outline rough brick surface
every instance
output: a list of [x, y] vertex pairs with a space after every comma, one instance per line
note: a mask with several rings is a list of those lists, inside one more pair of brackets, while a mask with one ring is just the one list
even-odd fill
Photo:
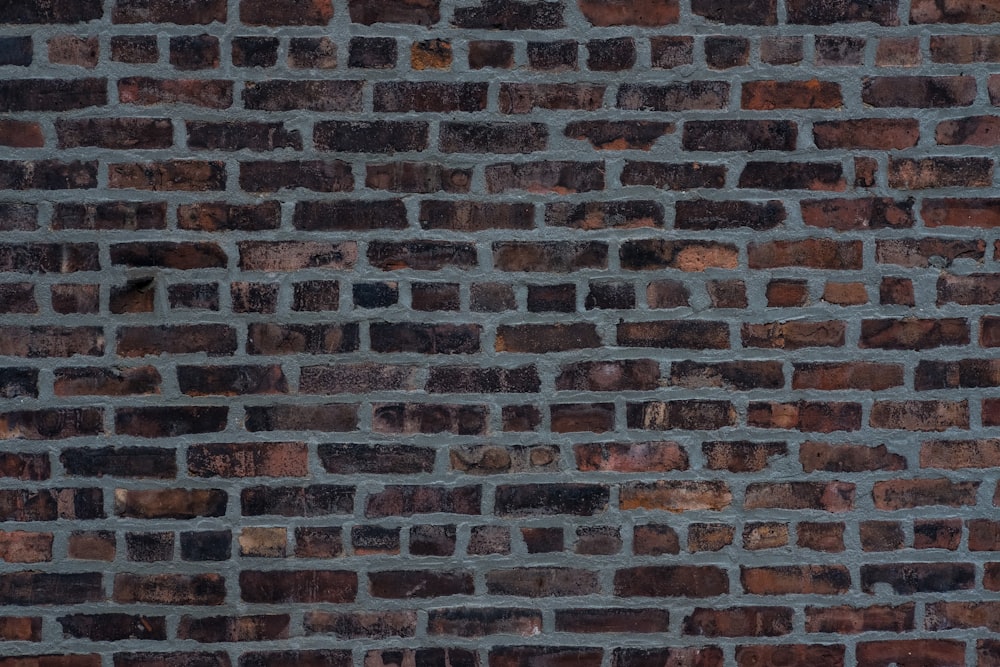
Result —
[[995, 667], [1000, 665], [1000, 192], [1000, 4], [995, 0], [0, 0], [0, 667]]

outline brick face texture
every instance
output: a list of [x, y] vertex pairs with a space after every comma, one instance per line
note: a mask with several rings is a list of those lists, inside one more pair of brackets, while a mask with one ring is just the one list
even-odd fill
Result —
[[983, 0], [0, 0], [0, 654], [0, 667], [765, 667], [1000, 666], [1000, 175], [1000, 3]]

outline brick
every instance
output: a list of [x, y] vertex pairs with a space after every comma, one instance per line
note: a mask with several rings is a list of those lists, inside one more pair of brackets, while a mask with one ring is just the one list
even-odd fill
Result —
[[165, 229], [166, 225], [166, 205], [162, 203], [142, 203], [118, 201], [86, 204], [59, 203], [55, 205], [52, 222], [52, 229], [127, 230]]
[[623, 485], [619, 492], [620, 506], [623, 510], [643, 509], [664, 510], [674, 512], [701, 510], [709, 510], [718, 511], [730, 506], [732, 495], [727, 485], [722, 482], [661, 482], [652, 483], [634, 482]]
[[631, 403], [626, 404], [627, 425], [631, 428], [655, 430], [681, 429], [686, 430], [712, 430], [736, 425], [736, 413], [731, 403], [727, 401], [699, 400], [678, 400], [678, 401]]
[[670, 383], [675, 386], [690, 388], [719, 387], [734, 390], [747, 390], [755, 388], [781, 389], [785, 384], [780, 362], [724, 362], [716, 364], [682, 361], [671, 363]]
[[773, 25], [777, 23], [776, 3], [772, 0], [742, 0], [736, 3], [728, 3], [717, 0], [695, 0], [692, 4], [692, 10], [696, 15], [701, 16], [710, 21], [731, 25]]
[[7, 231], [23, 231], [32, 230], [37, 227], [37, 208], [35, 204], [7, 202], [0, 202], [0, 230]]
[[751, 243], [748, 247], [748, 261], [751, 269], [767, 269], [783, 267], [797, 267], [832, 270], [856, 270], [862, 268], [861, 243], [856, 241], [838, 241], [818, 239], [810, 239]]
[[351, 404], [332, 403], [326, 404], [253, 406], [246, 410], [246, 427], [248, 431], [303, 430], [310, 430], [328, 432], [340, 432], [356, 430], [358, 424], [357, 405]]
[[605, 87], [600, 85], [561, 83], [502, 83], [499, 92], [499, 111], [506, 114], [521, 114], [530, 113], [534, 108], [551, 109], [567, 109], [594, 110], [602, 107]]
[[524, 2], [517, 0], [484, 0], [480, 5], [458, 8], [454, 13], [452, 25], [459, 28], [470, 29], [515, 30], [549, 30], [564, 27], [563, 4], [556, 2]]
[[803, 37], [765, 37], [761, 39], [760, 50], [761, 63], [775, 65], [785, 65], [796, 64], [802, 61], [804, 56]]
[[958, 119], [942, 121], [936, 126], [936, 142], [940, 145], [961, 145], [992, 146], [999, 145], [998, 132], [1000, 132], [1000, 119], [992, 116], [972, 116]]
[[371, 37], [353, 37], [349, 43], [349, 49], [348, 66], [354, 68], [381, 69], [390, 69], [395, 67], [397, 58], [397, 44], [395, 39], [391, 38]]
[[145, 23], [173, 23], [181, 25], [190, 25], [207, 24], [214, 21], [225, 22], [227, 17], [226, 4], [223, 0], [210, 0], [206, 2], [196, 2], [192, 0], [173, 1], [169, 0], [116, 0], [112, 13], [112, 22], [122, 24]]
[[307, 458], [308, 453], [304, 443], [288, 442], [276, 442], [272, 443], [217, 443], [193, 445], [189, 447], [187, 454], [188, 473], [200, 477], [254, 477], [258, 476], [277, 477], [285, 477], [306, 476], [308, 467]]
[[390, 516], [410, 516], [417, 514], [444, 512], [467, 515], [480, 514], [481, 490], [479, 486], [450, 487], [424, 486], [388, 486], [384, 491], [369, 496], [366, 505], [365, 516], [372, 518]]
[[68, 80], [50, 79], [11, 79], [0, 82], [0, 111], [9, 112], [27, 111], [31, 112], [48, 111], [66, 111], [106, 105], [108, 100], [107, 95], [107, 80], [100, 78], [81, 78]]
[[979, 198], [967, 199], [926, 199], [921, 209], [921, 214], [925, 221], [925, 225], [929, 227], [979, 227], [990, 228], [1000, 225], [1000, 201], [995, 199]]
[[558, 40], [551, 42], [529, 42], [527, 48], [529, 66], [533, 69], [555, 72], [574, 70], [578, 69], [578, 58], [579, 44], [573, 40]]
[[715, 637], [731, 637], [752, 636], [775, 637], [789, 634], [792, 629], [792, 611], [789, 607], [745, 606], [719, 609], [696, 607], [691, 614], [684, 618], [682, 627], [684, 635]]
[[921, 189], [943, 187], [986, 187], [992, 183], [993, 161], [987, 158], [951, 158], [939, 157], [919, 160], [911, 159], [890, 159], [888, 171], [889, 186], [900, 189]]
[[791, 349], [791, 350], [809, 347], [842, 347], [845, 342], [845, 323], [837, 320], [815, 322], [791, 320], [793, 321], [753, 324], [749, 323], [742, 324], [741, 337], [744, 346], [750, 348]]
[[928, 440], [923, 442], [920, 451], [920, 467], [925, 468], [936, 468], [953, 469], [994, 467], [1000, 454], [1000, 442], [994, 439], [981, 439], [977, 440]]
[[128, 604], [139, 603], [208, 606], [221, 605], [225, 599], [225, 579], [217, 574], [198, 574], [194, 575], [172, 574], [148, 575], [121, 573], [114, 576], [114, 602]]
[[194, 192], [224, 190], [226, 184], [227, 176], [224, 163], [216, 161], [177, 160], [171, 161], [148, 163], [113, 163], [109, 165], [109, 187], [116, 188], [156, 191], [190, 191]]
[[762, 442], [738, 441], [731, 442], [717, 441], [704, 442], [702, 448], [708, 469], [725, 470], [736, 473], [761, 471], [768, 467], [769, 459], [787, 454], [787, 445], [782, 442]]
[[931, 505], [941, 505], [954, 507], [974, 505], [979, 482], [952, 482], [943, 478], [927, 478], [912, 480], [893, 480], [875, 483], [872, 494], [877, 509], [896, 510]]
[[991, 23], [997, 21], [1000, 14], [997, 9], [990, 6], [977, 6], [965, 0], [945, 0], [937, 3], [931, 0], [920, 0], [911, 6], [910, 15], [910, 22], [919, 24], [930, 23], [965, 23], [978, 24]]
[[0, 560], [9, 563], [32, 563], [52, 561], [52, 549], [53, 537], [52, 533], [48, 533], [24, 531], [0, 531]]
[[842, 174], [842, 169], [840, 163], [788, 163], [764, 161], [754, 161], [746, 164], [740, 176], [738, 187], [772, 190], [784, 190], [801, 189], [819, 191], [844, 191], [846, 187]]
[[161, 478], [174, 478], [177, 472], [176, 455], [171, 449], [150, 447], [102, 447], [100, 448], [68, 448], [61, 453], [59, 459], [67, 474], [76, 476], [93, 477], [111, 476], [116, 477]]
[[179, 228], [195, 231], [262, 231], [276, 228], [280, 222], [280, 207], [277, 201], [270, 201], [257, 204], [248, 205], [228, 204], [224, 202], [179, 205], [177, 213], [177, 220]]
[[193, 640], [204, 643], [213, 643], [225, 641], [238, 641], [242, 642], [286, 639], [288, 635], [289, 616], [281, 614], [265, 615], [230, 617], [221, 616], [205, 617], [182, 616], [178, 629], [179, 638]]
[[624, 608], [602, 609], [581, 609], [556, 610], [556, 631], [579, 633], [626, 632], [645, 633], [666, 632], [669, 624], [669, 615], [666, 610], [654, 609], [630, 609]]
[[337, 80], [270, 80], [258, 82], [246, 82], [242, 95], [244, 104], [247, 109], [270, 111], [286, 111], [298, 109], [321, 112], [348, 112], [360, 110], [362, 85], [360, 81]]
[[800, 401], [791, 403], [753, 402], [748, 406], [747, 421], [748, 425], [760, 428], [788, 428], [811, 432], [855, 431], [861, 429], [861, 419], [860, 404], [847, 402], [839, 403], [835, 402]]
[[899, 19], [897, 15], [898, 3], [894, 0], [881, 0], [863, 5], [834, 3], [811, 3], [804, 0], [793, 0], [788, 7], [788, 22], [795, 24], [820, 25], [827, 25], [844, 22], [872, 22], [885, 26], [892, 26], [899, 25]]
[[264, 2], [260, 0], [241, 0], [239, 9], [241, 22], [247, 25], [281, 26], [286, 25], [309, 25], [322, 26], [328, 24], [333, 15], [334, 10], [330, 0], [309, 0], [305, 3], [297, 2], [290, 0], [278, 0], [270, 2]]
[[685, 122], [683, 130], [682, 145], [685, 150], [710, 151], [794, 150], [798, 137], [797, 126], [793, 121], [758, 121], [754, 120], [736, 121], [692, 121]]
[[933, 319], [908, 319], [881, 319], [863, 320], [859, 347], [866, 348], [897, 349], [912, 349], [916, 350], [931, 349], [943, 346], [962, 345], [969, 343], [969, 330], [967, 321], [959, 318]]
[[617, 108], [625, 110], [666, 111], [721, 110], [727, 108], [730, 89], [730, 84], [723, 81], [694, 81], [690, 82], [661, 85], [643, 84], [622, 84], [619, 88], [617, 99]]
[[893, 521], [865, 521], [860, 523], [859, 528], [860, 539], [863, 552], [885, 552], [898, 550], [904, 548], [905, 540], [901, 523]]
[[19, 161], [0, 161], [0, 186], [6, 189], [19, 190], [61, 190], [90, 189], [96, 187], [97, 163], [93, 161], [84, 162], [78, 161], [65, 162], [57, 160]]
[[102, 408], [52, 408], [37, 410], [23, 410], [4, 412], [0, 418], [0, 434], [5, 438], [14, 439], [41, 440], [62, 439], [80, 436], [91, 436], [103, 434], [104, 430], [102, 423], [103, 413]]
[[741, 108], [755, 110], [828, 108], [839, 108], [842, 104], [840, 84], [813, 79], [802, 81], [786, 81], [766, 80], [745, 82], [741, 89]]
[[303, 393], [324, 394], [352, 393], [394, 390], [413, 390], [417, 388], [417, 368], [413, 366], [397, 366], [368, 363], [358, 363], [323, 366], [306, 366], [301, 369], [299, 384], [299, 391]]
[[404, 23], [428, 26], [435, 24], [440, 20], [440, 0], [419, 0], [415, 2], [408, 0], [394, 0], [373, 5], [362, 0], [350, 0], [348, 6], [350, 18], [352, 22], [368, 25], [379, 23]]
[[17, 36], [0, 38], [0, 65], [7, 66], [27, 66], [32, 63], [33, 55], [33, 41], [31, 36]]
[[600, 40], [591, 40], [586, 43], [588, 55], [587, 66], [591, 71], [619, 71], [631, 69], [636, 63], [637, 58], [635, 40], [630, 37], [622, 37]]
[[578, 484], [558, 484], [556, 485], [502, 485], [496, 488], [495, 512], [501, 516], [539, 516], [557, 514], [568, 514], [580, 516], [589, 516], [604, 511], [607, 505], [609, 491], [607, 486]]
[[572, 138], [589, 141], [594, 148], [604, 150], [619, 150], [628, 149], [649, 150], [655, 142], [663, 136], [674, 131], [674, 124], [652, 121], [574, 121], [567, 124], [564, 131], [565, 135]]
[[369, 572], [369, 576], [371, 594], [377, 598], [401, 599], [416, 598], [430, 598], [454, 595], [469, 594], [473, 593], [473, 583], [471, 573], [467, 571], [453, 570], [446, 572], [439, 572], [420, 570], [398, 570], [392, 571]]
[[995, 36], [953, 35], [944, 35], [942, 36], [932, 36], [930, 44], [931, 61], [937, 63], [951, 63], [966, 64], [980, 62], [997, 62], [1000, 58], [1000, 41]]
[[233, 85], [232, 81], [201, 79], [157, 79], [149, 77], [127, 77], [118, 80], [118, 95], [121, 103], [145, 106], [168, 104], [179, 104], [216, 109], [229, 108], [233, 102]]
[[408, 111], [453, 112], [460, 111], [467, 112], [485, 110], [487, 85], [482, 83], [469, 83], [453, 84], [434, 82], [394, 82], [376, 84], [374, 91], [374, 108], [376, 112], [404, 112]]
[[736, 652], [737, 662], [741, 667], [762, 664], [774, 664], [780, 661], [798, 661], [798, 664], [807, 664], [828, 667], [842, 667], [844, 663], [846, 648], [842, 645], [808, 644], [786, 644], [782, 645], [768, 645], [738, 646]]
[[748, 63], [750, 52], [750, 43], [748, 38], [732, 36], [705, 36], [704, 46], [706, 63], [710, 69], [718, 70], [744, 66]]
[[0, 245], [0, 271], [22, 273], [69, 273], [79, 271], [95, 271], [100, 269], [100, 262], [95, 243], [67, 243], [33, 244], [17, 245], [8, 243]]
[[870, 362], [824, 363], [795, 364], [792, 385], [793, 389], [818, 389], [825, 390], [854, 389], [872, 391], [880, 391], [903, 384], [903, 369], [902, 365]]
[[894, 664], [904, 667], [910, 667], [917, 664], [940, 665], [960, 664], [964, 661], [965, 643], [957, 640], [941, 639], [925, 639], [921, 640], [899, 640], [860, 642], [857, 646], [858, 667], [879, 667]]
[[273, 604], [290, 603], [343, 603], [353, 601], [357, 593], [358, 581], [357, 574], [350, 571], [328, 570], [266, 571], [254, 570], [242, 570], [239, 575], [240, 597], [244, 602]]
[[647, 27], [662, 26], [678, 22], [679, 6], [677, 2], [627, 2], [620, 0], [612, 2], [599, 2], [595, 0], [585, 0], [580, 3], [580, 8], [586, 18], [592, 25], [601, 27], [625, 25]]
[[256, 651], [244, 653], [241, 657], [239, 663], [240, 667], [278, 667], [294, 665], [306, 665], [314, 667], [324, 666], [331, 667], [348, 667], [351, 663], [350, 651], [338, 650], [316, 649], [312, 650]]
[[863, 445], [843, 444], [836, 444], [814, 441], [806, 441], [800, 445], [799, 458], [805, 472], [813, 472], [818, 470], [832, 472], [859, 472], [873, 470], [903, 470], [907, 468], [906, 460], [903, 456], [889, 451], [885, 445], [871, 447]]
[[[234, 66], [242, 68], [251, 67], [273, 67], [277, 62], [278, 39], [271, 37], [238, 36], [233, 38], [231, 43], [232, 51], [232, 61]], [[293, 38], [292, 45], [296, 42]]]
[[723, 654], [720, 648], [713, 646], [699, 647], [657, 648], [651, 649], [629, 648], [616, 648], [612, 657], [612, 664], [616, 667], [636, 667], [658, 663], [667, 664], [671, 661], [680, 661], [679, 664], [695, 664], [707, 667], [720, 667], [723, 663]]
[[326, 161], [311, 160], [307, 161], [257, 161], [240, 163], [239, 182], [241, 189], [250, 192], [274, 192], [279, 190], [300, 188], [323, 193], [350, 191], [354, 189], [355, 182], [350, 165], [340, 160]]
[[764, 202], [695, 200], [676, 202], [675, 227], [699, 231], [745, 227], [760, 231], [782, 226], [786, 218], [786, 211], [781, 202], [776, 200]]
[[825, 121], [812, 124], [815, 145], [821, 149], [831, 149], [844, 148], [874, 150], [899, 150], [914, 147], [919, 139], [918, 122], [914, 119], [892, 119], [873, 118], [838, 121]]
[[0, 618], [0, 637], [5, 641], [21, 641], [38, 642], [42, 640], [42, 619], [38, 616], [8, 616]]
[[650, 40], [651, 63], [652, 67], [657, 68], [669, 69], [692, 64], [694, 56], [693, 52], [694, 42], [693, 38], [689, 36], [652, 36]]
[[729, 590], [729, 582], [725, 571], [717, 566], [677, 565], [679, 566], [643, 566], [616, 570], [614, 577], [614, 592], [617, 597], [710, 597], [727, 594]]
[[863, 64], [867, 40], [863, 38], [846, 36], [834, 36], [817, 36], [815, 42], [816, 55], [815, 60], [816, 64], [822, 66], [858, 66]]
[[[288, 63], [290, 67], [306, 69], [334, 69], [337, 65], [337, 45], [327, 37], [297, 37], [290, 40], [288, 55]], [[277, 56], [275, 43], [275, 63]]]
[[[673, 164], [649, 162], [630, 162], [626, 164], [621, 176], [622, 185], [650, 185], [658, 188], [674, 190], [685, 190], [695, 188], [722, 188], [725, 181], [725, 167], [718, 165], [707, 166], [696, 163]], [[678, 202], [678, 205], [691, 204], [691, 202]]]
[[334, 612], [312, 611], [305, 614], [305, 629], [307, 634], [333, 634], [340, 638], [362, 638], [379, 639], [393, 636], [411, 637], [415, 634], [417, 619], [414, 611], [352, 612]]
[[416, 556], [433, 556], [442, 557], [454, 555], [456, 543], [456, 525], [439, 526], [425, 525], [410, 527], [410, 554]]
[[863, 198], [859, 199], [838, 199], [806, 200], [800, 203], [803, 221], [809, 226], [833, 229], [839, 231], [848, 231], [864, 229], [890, 229], [909, 228], [914, 225], [913, 202], [909, 200], [899, 201], [888, 198]]
[[433, 39], [411, 44], [411, 67], [415, 70], [439, 69], [444, 70], [450, 69], [452, 61], [452, 47], [449, 41], [438, 39]]
[[314, 241], [245, 241], [238, 243], [240, 257], [238, 266], [245, 271], [256, 271], [279, 272], [294, 271], [306, 268], [344, 269], [353, 267], [357, 259], [357, 245], [353, 242], [333, 243]]
[[976, 86], [973, 78], [965, 76], [939, 77], [899, 76], [895, 77], [874, 77], [864, 79], [862, 89], [862, 101], [872, 107], [896, 107], [913, 108], [917, 107], [936, 108], [971, 106], [975, 96]]
[[354, 503], [354, 488], [334, 485], [313, 485], [304, 487], [275, 487], [257, 486], [244, 488], [241, 492], [241, 511], [244, 516], [254, 516], [273, 515], [290, 517], [299, 516], [311, 517], [351, 513]]
[[803, 594], [830, 595], [847, 593], [851, 585], [851, 575], [844, 565], [805, 565], [799, 566], [752, 567], [741, 566], [741, 584], [745, 592], [749, 594], [774, 595]]
[[370, 121], [320, 121], [314, 125], [314, 143], [318, 149], [345, 152], [364, 152], [385, 153], [424, 150], [427, 146], [428, 125], [424, 122]]
[[683, 348], [690, 349], [726, 349], [729, 345], [729, 328], [722, 322], [702, 320], [679, 320], [672, 321], [634, 322], [618, 324], [617, 341], [619, 345], [637, 347]]
[[68, 0], [57, 0], [59, 1], [44, 4], [38, 3], [20, 3], [8, 5], [0, 13], [0, 22], [16, 24], [67, 24], [84, 22], [99, 19], [103, 16], [102, 4], [95, 0], [86, 0], [79, 2]]
[[0, 477], [22, 480], [41, 480], [48, 479], [51, 473], [51, 465], [47, 454], [20, 453], [6, 452], [0, 456]]
[[855, 484], [846, 482], [798, 482], [763, 482], [749, 484], [746, 490], [744, 505], [745, 509], [758, 509], [777, 508], [794, 510], [813, 509], [831, 512], [845, 512], [854, 508]]
[[20, 396], [38, 397], [38, 370], [28, 368], [5, 368], [0, 370], [0, 397], [7, 398], [14, 398]]
[[426, 200], [420, 203], [419, 224], [424, 230], [485, 231], [491, 229], [527, 229], [533, 227], [533, 208], [532, 204], [510, 203], [439, 201], [434, 200]]

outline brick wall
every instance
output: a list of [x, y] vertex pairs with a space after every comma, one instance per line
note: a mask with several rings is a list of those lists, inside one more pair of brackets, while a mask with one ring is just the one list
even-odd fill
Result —
[[0, 667], [766, 667], [1000, 666], [1000, 246], [996, 158], [1000, 137], [1000, 3], [978, 0], [0, 0], [0, 657]]

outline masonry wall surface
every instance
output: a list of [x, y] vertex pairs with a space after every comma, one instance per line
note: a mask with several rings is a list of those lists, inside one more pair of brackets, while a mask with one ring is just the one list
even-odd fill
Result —
[[787, 665], [889, 667], [1000, 666], [1000, 259], [997, 153], [1000, 137], [1000, 2], [980, 0], [0, 0], [0, 572], [0, 667], [691, 667]]

